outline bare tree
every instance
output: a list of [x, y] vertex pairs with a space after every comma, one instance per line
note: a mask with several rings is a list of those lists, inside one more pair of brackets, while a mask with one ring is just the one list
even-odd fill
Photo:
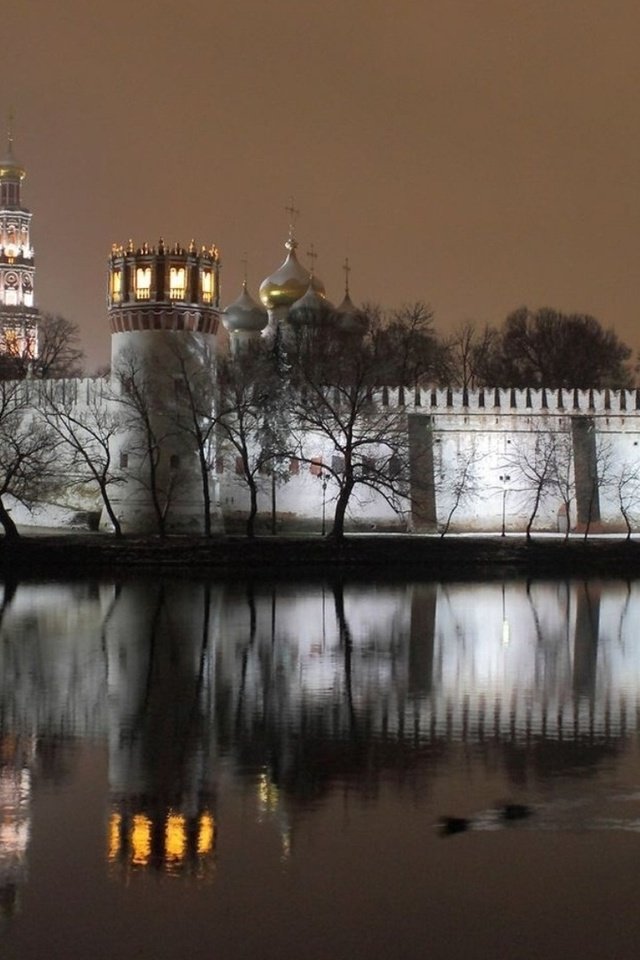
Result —
[[178, 375], [176, 381], [178, 385], [173, 412], [178, 433], [186, 435], [197, 456], [203, 507], [203, 524], [205, 536], [210, 537], [212, 532], [211, 515], [212, 502], [211, 489], [211, 475], [215, 459], [216, 433], [219, 412], [215, 396], [214, 381], [216, 362], [208, 343], [198, 336], [193, 335], [174, 342], [172, 350], [172, 364]]
[[496, 365], [496, 355], [499, 343], [499, 333], [487, 324], [481, 327], [470, 319], [460, 324], [446, 343], [446, 353], [448, 369], [448, 382], [459, 386], [463, 389], [474, 389], [479, 386], [493, 385], [497, 382]]
[[56, 378], [68, 378], [80, 376], [84, 354], [81, 348], [79, 331], [77, 325], [63, 316], [56, 314], [46, 313], [39, 316], [32, 331], [28, 331], [25, 337], [13, 338], [9, 340], [5, 337], [0, 347], [1, 360], [0, 365], [0, 376], [4, 379], [22, 379], [28, 376], [45, 379]]
[[121, 526], [112, 504], [110, 493], [112, 487], [123, 482], [123, 473], [113, 464], [113, 441], [121, 426], [121, 412], [114, 408], [106, 382], [98, 380], [92, 386], [86, 399], [80, 402], [74, 392], [70, 394], [69, 386], [63, 382], [53, 381], [47, 384], [41, 394], [42, 403], [38, 412], [47, 425], [60, 439], [62, 446], [69, 454], [67, 465], [67, 483], [72, 486], [85, 486], [88, 482], [98, 487], [105, 509], [117, 538], [122, 535]]
[[289, 401], [294, 436], [297, 442], [299, 459], [309, 462], [309, 436], [314, 436], [332, 451], [331, 462], [321, 465], [325, 475], [330, 476], [337, 489], [333, 522], [329, 536], [338, 539], [343, 537], [346, 511], [355, 489], [365, 487], [379, 495], [399, 514], [406, 503], [409, 470], [406, 419], [402, 408], [392, 409], [383, 406], [375, 396], [376, 388], [388, 381], [389, 371], [395, 369], [395, 358], [389, 356], [386, 349], [380, 349], [380, 341], [370, 335], [344, 349], [339, 337], [328, 338], [317, 331], [315, 337], [301, 344], [292, 366], [292, 380]]
[[626, 539], [630, 541], [634, 522], [640, 511], [640, 464], [636, 461], [623, 461], [614, 472], [612, 483], [616, 492], [619, 508], [624, 520], [627, 532]]
[[115, 400], [119, 408], [121, 425], [128, 438], [129, 450], [140, 466], [135, 471], [130, 468], [130, 475], [150, 496], [159, 535], [164, 538], [167, 528], [167, 517], [179, 477], [175, 470], [161, 470], [161, 459], [164, 448], [175, 429], [175, 423], [167, 407], [167, 400], [173, 385], [168, 382], [166, 369], [159, 364], [143, 364], [132, 351], [121, 355], [114, 373], [116, 385]]
[[571, 528], [571, 517], [575, 496], [575, 480], [574, 469], [575, 463], [573, 439], [570, 433], [565, 431], [552, 434], [554, 447], [553, 466], [551, 481], [551, 487], [557, 494], [561, 502], [565, 520], [565, 540], [568, 540]]
[[21, 383], [5, 381], [0, 383], [0, 523], [4, 530], [7, 541], [14, 542], [19, 538], [19, 533], [6, 504], [6, 497], [12, 497], [29, 508], [59, 481], [56, 473], [56, 439], [45, 426], [36, 422], [29, 404], [27, 391]]
[[470, 445], [467, 449], [459, 450], [456, 454], [453, 469], [453, 475], [443, 473], [435, 487], [440, 496], [445, 495], [449, 501], [449, 511], [441, 532], [441, 537], [445, 536], [449, 530], [454, 515], [458, 508], [480, 495], [481, 485], [477, 470], [478, 466], [487, 455], [480, 451], [476, 442], [476, 438], [472, 436]]
[[286, 416], [284, 393], [285, 385], [275, 352], [260, 343], [220, 362], [218, 370], [219, 389], [217, 423], [219, 437], [223, 448], [232, 450], [236, 459], [236, 474], [249, 490], [250, 506], [246, 527], [247, 536], [254, 537], [259, 490], [268, 476], [273, 484], [283, 481], [285, 474], [278, 468], [282, 459], [290, 455], [292, 447]]
[[493, 385], [522, 387], [526, 386], [583, 388], [626, 387], [631, 384], [631, 372], [628, 366], [631, 350], [610, 330], [605, 330], [594, 316], [583, 314], [565, 314], [547, 307], [534, 312], [523, 306], [508, 316], [500, 333], [500, 344], [495, 368], [497, 377]]
[[532, 527], [542, 502], [554, 489], [553, 482], [556, 472], [556, 450], [554, 434], [544, 429], [522, 435], [512, 442], [510, 453], [504, 457], [504, 466], [514, 474], [516, 487], [528, 509], [528, 518], [526, 526], [526, 538], [530, 541]]

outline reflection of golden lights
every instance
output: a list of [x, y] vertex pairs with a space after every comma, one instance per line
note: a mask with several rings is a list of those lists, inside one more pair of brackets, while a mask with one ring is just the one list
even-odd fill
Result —
[[130, 839], [132, 852], [132, 863], [139, 865], [146, 865], [149, 861], [151, 853], [151, 831], [152, 825], [150, 819], [142, 814], [138, 814], [133, 817]]
[[258, 782], [258, 798], [260, 806], [263, 810], [272, 811], [277, 807], [279, 799], [279, 792], [277, 787], [269, 778], [266, 773], [260, 775]]
[[197, 854], [203, 856], [209, 854], [213, 849], [215, 837], [215, 822], [213, 816], [208, 813], [204, 813], [200, 816], [197, 841]]
[[510, 642], [510, 625], [508, 620], [504, 618], [502, 625], [502, 646], [508, 646]]
[[185, 818], [182, 814], [168, 814], [165, 827], [165, 852], [167, 861], [179, 861], [184, 859], [187, 845], [186, 824]]
[[114, 861], [117, 857], [120, 851], [121, 843], [121, 833], [122, 819], [121, 815], [117, 813], [113, 813], [110, 818], [109, 824], [108, 845], [108, 857], [109, 861]]

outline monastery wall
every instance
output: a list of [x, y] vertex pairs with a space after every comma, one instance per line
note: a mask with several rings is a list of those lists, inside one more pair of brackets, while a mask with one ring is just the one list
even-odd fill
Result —
[[[373, 400], [378, 410], [400, 415], [405, 426], [412, 481], [397, 514], [381, 495], [362, 486], [355, 489], [347, 517], [348, 530], [405, 530], [437, 533], [447, 526], [453, 532], [523, 532], [535, 506], [536, 477], [548, 459], [554, 458], [555, 482], [544, 484], [532, 530], [562, 532], [568, 527], [580, 530], [588, 523], [595, 530], [625, 531], [621, 507], [621, 487], [625, 488], [629, 518], [640, 526], [640, 391], [488, 389], [469, 391], [438, 388], [415, 391], [384, 387], [374, 392]], [[324, 513], [326, 531], [330, 528], [338, 485], [324, 466], [335, 466], [336, 453], [320, 435], [307, 434], [303, 458], [283, 465], [284, 480], [273, 489], [269, 476], [260, 477], [258, 530], [270, 530], [274, 497], [277, 530], [305, 530], [321, 532]], [[27, 401], [36, 419], [50, 389], [81, 411], [114, 403], [107, 379], [84, 378], [55, 381], [23, 381], [17, 385], [18, 396]], [[86, 522], [87, 514], [99, 514], [103, 507], [96, 488], [86, 484], [82, 489], [61, 490], [52, 503], [38, 506], [32, 514], [16, 503], [12, 505], [17, 523], [54, 527]], [[233, 453], [218, 459], [214, 488], [228, 530], [242, 529], [249, 507], [248, 491], [236, 473]], [[120, 452], [119, 442], [114, 445], [114, 454]]]

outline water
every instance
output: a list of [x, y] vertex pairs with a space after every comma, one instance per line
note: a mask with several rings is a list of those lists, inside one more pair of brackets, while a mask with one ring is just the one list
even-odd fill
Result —
[[[0, 935], [3, 960], [118, 958], [125, 960], [336, 958], [625, 958], [637, 957], [640, 929], [636, 881], [640, 854], [640, 766], [637, 741], [640, 700], [640, 584], [635, 582], [442, 584], [227, 584], [155, 579], [103, 582], [25, 584], [5, 592], [0, 612]], [[464, 818], [464, 831], [442, 831], [442, 817]], [[526, 817], [505, 818], [505, 804], [520, 804]]]

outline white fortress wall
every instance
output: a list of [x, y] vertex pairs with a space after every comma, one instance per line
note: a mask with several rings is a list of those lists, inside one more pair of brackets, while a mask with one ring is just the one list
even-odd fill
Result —
[[[640, 470], [640, 395], [638, 391], [461, 390], [380, 388], [373, 397], [380, 410], [406, 413], [410, 445], [422, 445], [415, 458], [426, 506], [422, 520], [407, 499], [405, 515], [397, 516], [381, 495], [359, 485], [354, 492], [348, 513], [351, 526], [357, 529], [390, 529], [441, 530], [452, 511], [451, 530], [500, 531], [504, 515], [506, 530], [523, 531], [530, 513], [534, 491], [518, 467], [518, 459], [535, 460], [535, 446], [546, 436], [561, 437], [570, 450], [571, 525], [584, 524], [585, 484], [591, 470], [598, 473], [598, 499], [593, 528], [625, 530], [618, 490], [622, 478]], [[275, 495], [279, 529], [303, 521], [320, 528], [323, 503], [327, 530], [335, 507], [336, 483], [322, 466], [335, 464], [336, 452], [323, 436], [308, 434], [301, 460], [285, 464], [286, 481], [277, 484]], [[102, 377], [51, 381], [22, 381], [18, 386], [20, 396], [28, 400], [33, 418], [37, 418], [47, 392], [53, 389], [89, 419], [92, 403], [115, 407], [110, 380]], [[16, 503], [11, 506], [18, 523], [58, 526], [68, 524], [75, 514], [102, 509], [97, 487], [89, 484], [77, 489], [60, 490], [53, 503], [39, 504], [32, 514]], [[249, 508], [248, 490], [235, 471], [235, 452], [226, 450], [223, 471], [212, 478], [212, 495], [226, 517], [241, 524]], [[114, 498], [129, 510], [148, 511], [148, 492], [135, 476], [137, 451], [130, 435], [124, 433], [114, 439], [112, 454], [117, 465], [123, 453], [129, 480], [121, 490], [113, 489]], [[178, 500], [190, 501], [187, 510], [195, 511], [199, 480], [195, 455], [167, 436], [163, 456], [176, 455], [190, 482], [178, 485]], [[533, 530], [563, 529], [563, 502], [557, 491], [544, 491]], [[272, 512], [272, 489], [270, 476], [260, 476], [259, 515], [263, 525]], [[114, 334], [116, 358], [130, 338], [137, 337], [136, 356], [149, 345], [144, 332]], [[628, 509], [634, 522], [640, 523], [640, 483]], [[467, 470], [466, 482], [460, 483], [461, 472]], [[148, 362], [157, 363], [153, 351]]]

